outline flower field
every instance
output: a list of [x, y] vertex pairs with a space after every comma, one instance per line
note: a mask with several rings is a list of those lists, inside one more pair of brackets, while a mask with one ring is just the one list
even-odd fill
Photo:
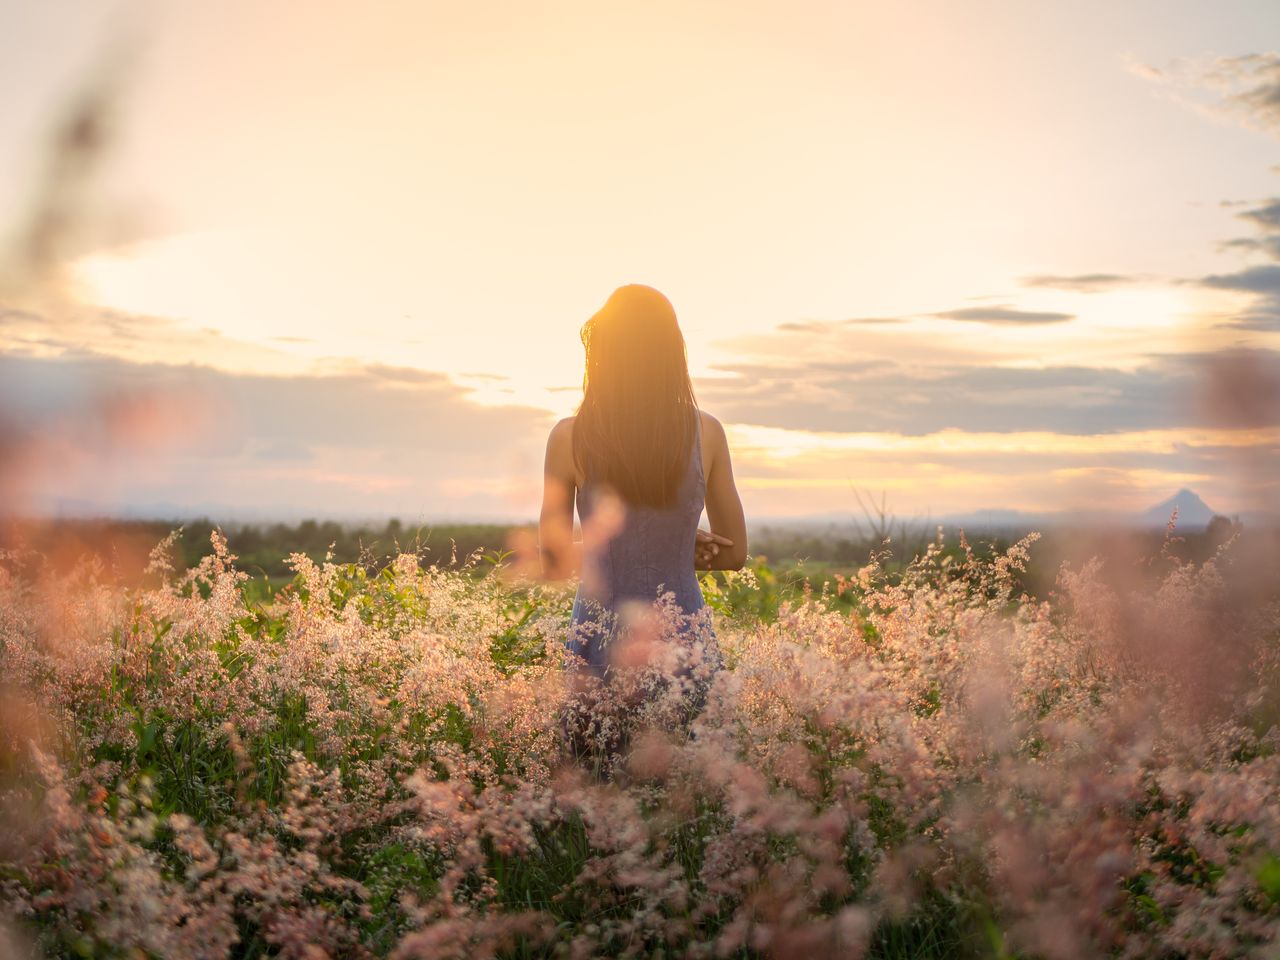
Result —
[[189, 571], [169, 571], [158, 548], [148, 580], [124, 587], [90, 563], [59, 573], [33, 556], [8, 555], [0, 573], [0, 772], [5, 829], [0, 836], [0, 952], [16, 956], [163, 957], [1091, 957], [1275, 956], [1280, 947], [1280, 627], [1273, 576], [1229, 544], [1204, 565], [1156, 559], [1143, 576], [1099, 562], [1063, 572], [1047, 603], [1021, 597], [1016, 585], [1031, 539], [990, 561], [936, 546], [893, 578], [873, 564], [832, 587], [766, 603], [767, 587], [751, 572], [704, 580], [715, 629], [676, 645], [676, 610], [638, 624], [617, 656], [618, 680], [602, 692], [565, 667], [570, 593], [491, 572], [423, 567], [409, 554], [376, 571], [295, 557], [296, 580], [270, 598], [240, 570], [216, 533], [214, 554]]

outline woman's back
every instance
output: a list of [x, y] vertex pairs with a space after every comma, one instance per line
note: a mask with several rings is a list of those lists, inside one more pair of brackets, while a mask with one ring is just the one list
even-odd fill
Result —
[[619, 620], [629, 603], [650, 603], [669, 592], [684, 615], [693, 614], [704, 606], [694, 562], [697, 527], [704, 506], [706, 491], [701, 444], [700, 416], [687, 462], [674, 502], [667, 508], [624, 504], [587, 475], [576, 494], [583, 535], [582, 577], [574, 603], [572, 619], [579, 639], [577, 651], [596, 672], [602, 672], [608, 661], [608, 643], [616, 633]]

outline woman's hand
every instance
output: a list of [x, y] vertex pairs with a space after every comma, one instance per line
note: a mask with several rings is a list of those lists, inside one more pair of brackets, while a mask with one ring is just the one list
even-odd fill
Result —
[[708, 570], [713, 569], [713, 564], [721, 546], [733, 546], [733, 541], [726, 537], [706, 531], [698, 529], [696, 535], [694, 565], [696, 569]]

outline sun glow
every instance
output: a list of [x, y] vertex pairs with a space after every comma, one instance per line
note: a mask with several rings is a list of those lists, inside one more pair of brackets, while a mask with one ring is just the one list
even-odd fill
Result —
[[[477, 403], [491, 405], [518, 403], [554, 409], [564, 406], [558, 387], [581, 381], [581, 351], [577, 343], [578, 315], [557, 316], [535, 304], [496, 309], [482, 322], [467, 322], [476, 305], [422, 277], [418, 270], [390, 271], [379, 257], [349, 258], [317, 245], [299, 250], [290, 234], [263, 228], [212, 231], [167, 237], [85, 257], [73, 265], [74, 288], [85, 301], [108, 310], [169, 319], [186, 331], [210, 333], [241, 345], [239, 355], [225, 366], [230, 370], [286, 374], [328, 372], [368, 364], [451, 372]], [[176, 346], [168, 362], [208, 362], [186, 346]], [[343, 262], [340, 270], [317, 269], [336, 260]]]

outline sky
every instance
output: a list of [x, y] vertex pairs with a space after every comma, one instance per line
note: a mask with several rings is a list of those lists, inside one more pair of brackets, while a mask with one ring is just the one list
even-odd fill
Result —
[[[1280, 508], [1280, 119], [1280, 7], [1271, 0], [1084, 2], [594, 3], [64, 2], [54, 5], [0, 0], [0, 81], [14, 96], [0, 115], [0, 212], [8, 280], [0, 285], [0, 494], [30, 510], [232, 517], [397, 515], [407, 519], [523, 519], [536, 515], [547, 429], [581, 399], [580, 325], [621, 283], [648, 282], [672, 299], [684, 331], [699, 402], [725, 424], [748, 518], [857, 514], [856, 492], [883, 492], [898, 513], [935, 516], [983, 508], [1142, 510], [1187, 486], [1223, 513]], [[54, 146], [86, 102], [97, 103], [95, 149], [79, 161]]]

